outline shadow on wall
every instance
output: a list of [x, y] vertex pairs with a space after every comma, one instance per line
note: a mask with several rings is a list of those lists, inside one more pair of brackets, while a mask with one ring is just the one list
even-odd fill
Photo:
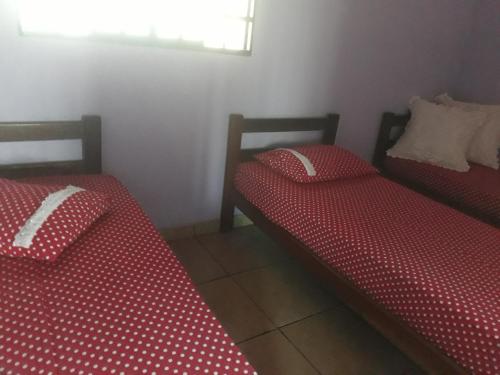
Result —
[[474, 21], [474, 27], [467, 40], [467, 47], [463, 59], [462, 68], [454, 83], [458, 97], [464, 100], [494, 104], [500, 103], [500, 2], [497, 0], [483, 0], [476, 14]]
[[354, 1], [346, 3], [337, 18], [338, 33], [334, 40], [337, 46], [333, 63], [334, 105], [341, 113], [340, 133], [339, 142], [371, 161], [382, 112], [389, 110], [399, 112], [406, 112], [409, 98], [415, 95], [431, 97], [438, 93], [449, 90], [460, 67], [461, 56], [465, 51], [464, 37], [471, 29], [471, 18], [477, 5], [466, 1], [449, 2], [422, 1], [416, 2], [384, 0], [371, 2], [363, 1]]

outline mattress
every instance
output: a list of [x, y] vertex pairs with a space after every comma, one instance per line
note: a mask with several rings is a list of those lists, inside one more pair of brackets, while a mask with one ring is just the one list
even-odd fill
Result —
[[500, 225], [500, 171], [476, 164], [471, 164], [471, 169], [467, 172], [458, 172], [424, 163], [396, 158], [386, 157], [384, 164], [385, 169], [392, 175], [406, 181], [415, 183], [419, 186], [448, 200], [482, 217], [490, 218], [496, 224]]
[[500, 264], [500, 231], [377, 175], [312, 184], [300, 184], [285, 178], [257, 162], [240, 164], [234, 180], [235, 188], [270, 220], [283, 228], [307, 246], [327, 264], [344, 275], [374, 300], [403, 320], [416, 331], [435, 344], [458, 363], [478, 374], [498, 374], [500, 370], [499, 338]]
[[199, 294], [186, 272], [137, 203], [115, 178], [108, 176], [69, 176], [65, 177], [35, 179], [41, 182], [77, 186], [106, 193], [112, 198], [112, 209], [52, 263], [27, 259], [0, 257], [0, 373], [13, 374], [99, 374], [147, 373], [152, 374], [249, 374], [255, 372], [219, 323]]

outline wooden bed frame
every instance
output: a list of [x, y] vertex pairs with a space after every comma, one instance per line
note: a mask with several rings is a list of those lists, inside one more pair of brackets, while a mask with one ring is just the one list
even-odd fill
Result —
[[374, 165], [381, 170], [383, 170], [385, 157], [386, 157], [386, 151], [394, 145], [403, 133], [410, 118], [410, 113], [402, 114], [397, 114], [390, 112], [385, 112], [383, 115], [377, 139], [373, 160]]
[[373, 163], [382, 173], [386, 177], [394, 181], [420, 193], [428, 197], [458, 210], [468, 215], [476, 218], [486, 223], [494, 226], [500, 228], [500, 222], [493, 218], [476, 211], [462, 204], [443, 195], [430, 191], [426, 186], [415, 181], [410, 180], [391, 174], [384, 166], [384, 161], [386, 157], [386, 151], [394, 145], [403, 133], [410, 118], [410, 114], [397, 114], [390, 112], [385, 112], [383, 114], [374, 152]]
[[335, 295], [361, 316], [423, 368], [432, 373], [441, 374], [467, 374], [466, 370], [457, 364], [439, 349], [413, 330], [404, 322], [389, 312], [381, 305], [375, 302], [365, 293], [359, 289], [343, 275], [328, 265], [315, 255], [313, 251], [282, 228], [265, 217], [263, 213], [234, 188], [233, 181], [239, 163], [251, 160], [253, 155], [266, 149], [241, 149], [242, 135], [248, 133], [323, 130], [322, 144], [334, 144], [339, 118], [335, 113], [324, 118], [270, 119], [246, 119], [241, 115], [230, 115], [227, 149], [225, 177], [221, 215], [220, 230], [224, 233], [233, 229], [234, 212], [235, 206], [254, 222], [256, 226], [286, 248], [291, 254], [299, 259], [304, 266], [334, 291]]
[[0, 123], [0, 142], [44, 141], [51, 140], [76, 140], [80, 139], [82, 142], [82, 160], [33, 163], [12, 164], [8, 165], [0, 163], [0, 176], [7, 178], [16, 178], [49, 175], [76, 174], [100, 174], [102, 170], [101, 141], [101, 118], [98, 116], [82, 116], [80, 121], [25, 122]]

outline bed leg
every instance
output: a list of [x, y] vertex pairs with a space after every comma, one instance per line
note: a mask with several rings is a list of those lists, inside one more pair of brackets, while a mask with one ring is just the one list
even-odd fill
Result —
[[235, 207], [233, 203], [231, 202], [223, 202], [221, 211], [220, 224], [220, 232], [228, 232], [232, 230], [234, 226], [234, 211]]

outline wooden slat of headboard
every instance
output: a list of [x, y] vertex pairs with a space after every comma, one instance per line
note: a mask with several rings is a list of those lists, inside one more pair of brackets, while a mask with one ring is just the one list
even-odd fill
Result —
[[254, 160], [254, 155], [267, 151], [269, 151], [274, 149], [277, 147], [265, 147], [263, 148], [253, 148], [241, 149], [240, 151], [240, 155], [239, 162], [244, 162]]
[[76, 161], [61, 161], [37, 163], [28, 163], [8, 165], [0, 165], [0, 176], [2, 177], [16, 179], [16, 178], [35, 177], [45, 175], [60, 175], [81, 173], [85, 173], [83, 160], [78, 160]]
[[265, 119], [244, 119], [242, 131], [244, 133], [278, 132], [309, 131], [322, 131], [326, 129], [331, 122], [330, 118], [327, 117], [323, 118], [285, 118], [281, 119], [277, 118]]
[[91, 116], [83, 116], [80, 121], [25, 122], [8, 122], [0, 123], [0, 142], [46, 141], [49, 140], [71, 140], [80, 139], [82, 143], [82, 160], [72, 161], [60, 161], [36, 163], [26, 163], [6, 165], [0, 164], [0, 177], [16, 178], [46, 175], [73, 174], [98, 174], [102, 172], [101, 159], [101, 117], [93, 115]]
[[39, 122], [37, 123], [31, 122], [29, 123], [0, 123], [0, 142], [38, 141], [49, 140], [81, 139], [83, 136], [83, 126], [82, 122]]

